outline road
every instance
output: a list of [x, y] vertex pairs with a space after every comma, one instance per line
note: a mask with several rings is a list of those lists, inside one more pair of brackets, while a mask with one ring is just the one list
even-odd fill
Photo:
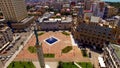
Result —
[[[18, 40], [17, 40], [13, 46], [14, 47], [9, 48], [11, 49], [7, 51], [8, 52], [4, 54], [0, 54], [0, 56], [4, 58], [1, 62], [3, 63], [3, 65], [11, 59], [11, 57], [14, 57], [12, 56], [16, 53], [15, 52], [19, 50], [19, 47], [23, 45], [24, 43], [25, 45], [25, 41], [30, 39], [27, 38], [32, 34], [30, 33], [34, 33], [31, 31], [30, 32], [16, 33], [14, 33], [21, 36], [22, 37]], [[1, 65], [0, 64], [0, 66], [1, 66]]]

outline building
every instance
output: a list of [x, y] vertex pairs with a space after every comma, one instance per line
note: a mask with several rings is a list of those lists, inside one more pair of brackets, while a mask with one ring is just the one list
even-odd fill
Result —
[[62, 3], [56, 2], [52, 3], [50, 3], [49, 7], [52, 8], [54, 8], [55, 11], [60, 11], [62, 8]]
[[5, 26], [2, 26], [1, 24], [0, 29], [0, 51], [1, 51], [6, 47], [7, 47], [8, 44], [13, 41], [13, 35], [12, 31], [9, 27]]
[[13, 23], [12, 26], [13, 29], [19, 31], [26, 31], [26, 29], [27, 29], [31, 28], [29, 27], [33, 25], [30, 24], [32, 24], [34, 20], [34, 16], [30, 17], [28, 17], [21, 21], [21, 23]]
[[65, 8], [70, 8], [70, 4], [69, 3], [65, 3], [65, 5], [64, 3], [62, 7]]
[[117, 8], [111, 6], [107, 6], [106, 8], [105, 6], [104, 18], [109, 18], [117, 14], [118, 11]]
[[85, 10], [90, 10], [91, 8], [92, 2], [89, 0], [87, 1], [85, 1]]
[[103, 17], [105, 10], [105, 3], [103, 2], [98, 2], [97, 11], [97, 15], [96, 16], [103, 18]]
[[72, 33], [75, 39], [76, 40], [80, 43], [82, 43], [86, 45], [88, 45], [93, 48], [98, 50], [102, 50], [103, 46], [104, 46], [103, 44], [107, 41], [114, 42], [112, 43], [117, 43], [117, 42], [119, 35], [119, 29], [116, 27], [119, 27], [119, 22], [110, 22], [103, 20], [99, 17], [97, 17], [91, 16], [90, 20], [89, 18], [88, 21], [83, 20], [83, 18], [79, 17], [78, 16], [78, 21], [77, 25], [72, 28]]
[[91, 8], [92, 13], [93, 11], [94, 16], [98, 15], [97, 14], [97, 3], [92, 3]]
[[[21, 27], [21, 28], [18, 26], [23, 25], [21, 26], [25, 25], [30, 26], [27, 24], [30, 24], [30, 22], [28, 22], [25, 21], [26, 19], [31, 20], [34, 18], [30, 19], [30, 17], [28, 17], [25, 3], [25, 0], [0, 0], [0, 7], [2, 11], [3, 15], [4, 16], [6, 21], [12, 24], [9, 24], [9, 26], [15, 29], [17, 29], [17, 28], [13, 26], [17, 26], [19, 30], [19, 28], [21, 29], [25, 29], [26, 27], [27, 26]], [[16, 25], [17, 22], [18, 25]]]
[[72, 16], [67, 16], [63, 17], [61, 16], [57, 16], [53, 14], [49, 13], [45, 13], [42, 18], [38, 18], [38, 21], [39, 29], [44, 30], [66, 30], [64, 29], [69, 30], [70, 30], [72, 26]]
[[120, 46], [115, 44], [111, 44], [111, 43], [107, 45], [106, 44], [104, 48], [103, 57], [104, 61], [107, 68], [120, 68], [120, 54], [119, 56], [120, 50]]
[[5, 43], [7, 43], [5, 40], [4, 36], [1, 34], [0, 35], [0, 48], [2, 48]]
[[14, 22], [19, 22], [25, 18], [27, 17], [27, 13], [26, 6], [24, 0], [0, 0], [0, 4], [2, 12], [6, 20]]
[[87, 21], [88, 20], [89, 21], [91, 17], [92, 15], [93, 17], [93, 13], [90, 11], [84, 11], [84, 20]]
[[66, 2], [66, 0], [54, 0], [57, 2]]

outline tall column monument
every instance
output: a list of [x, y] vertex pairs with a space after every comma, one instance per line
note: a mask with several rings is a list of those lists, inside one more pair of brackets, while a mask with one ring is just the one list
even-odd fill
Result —
[[35, 45], [37, 52], [37, 54], [40, 65], [41, 68], [45, 68], [45, 65], [43, 52], [42, 45], [39, 41], [37, 32], [37, 28], [34, 27], [34, 32], [36, 39], [36, 45]]

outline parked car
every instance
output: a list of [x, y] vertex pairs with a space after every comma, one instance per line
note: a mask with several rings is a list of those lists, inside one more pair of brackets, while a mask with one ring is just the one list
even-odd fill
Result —
[[10, 55], [8, 56], [6, 57], [9, 58], [12, 56]]
[[1, 61], [3, 61], [7, 58], [3, 57], [2, 56]]
[[6, 60], [8, 61], [9, 59], [7, 56]]
[[5, 51], [1, 54], [6, 54], [8, 52], [6, 51]]
[[14, 53], [11, 53], [12, 56]]

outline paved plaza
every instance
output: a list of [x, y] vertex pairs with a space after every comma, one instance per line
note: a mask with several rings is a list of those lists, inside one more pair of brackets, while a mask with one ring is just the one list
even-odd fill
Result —
[[[55, 54], [55, 58], [45, 58], [46, 61], [69, 61], [67, 62], [72, 61], [89, 62], [90, 60], [91, 59], [87, 58], [82, 57], [81, 51], [77, 46], [73, 46], [73, 48], [70, 52], [63, 54], [65, 53], [61, 53], [61, 50], [67, 46], [72, 46], [71, 40], [70, 36], [67, 36], [63, 34], [60, 32], [45, 32], [45, 34], [44, 34], [40, 36], [39, 35], [39, 40], [42, 44], [44, 54], [45, 53], [51, 53]], [[18, 60], [29, 61], [35, 61], [39, 60], [37, 58], [37, 54], [35, 53], [33, 54], [28, 51], [28, 47], [31, 46], [35, 46], [35, 44], [36, 40], [34, 34], [29, 41], [27, 43], [23, 49], [17, 56], [15, 59], [16, 60], [20, 61]], [[56, 43], [52, 45], [53, 46], [47, 44], [44, 40], [49, 37], [50, 37], [53, 36], [59, 39], [59, 42]]]

